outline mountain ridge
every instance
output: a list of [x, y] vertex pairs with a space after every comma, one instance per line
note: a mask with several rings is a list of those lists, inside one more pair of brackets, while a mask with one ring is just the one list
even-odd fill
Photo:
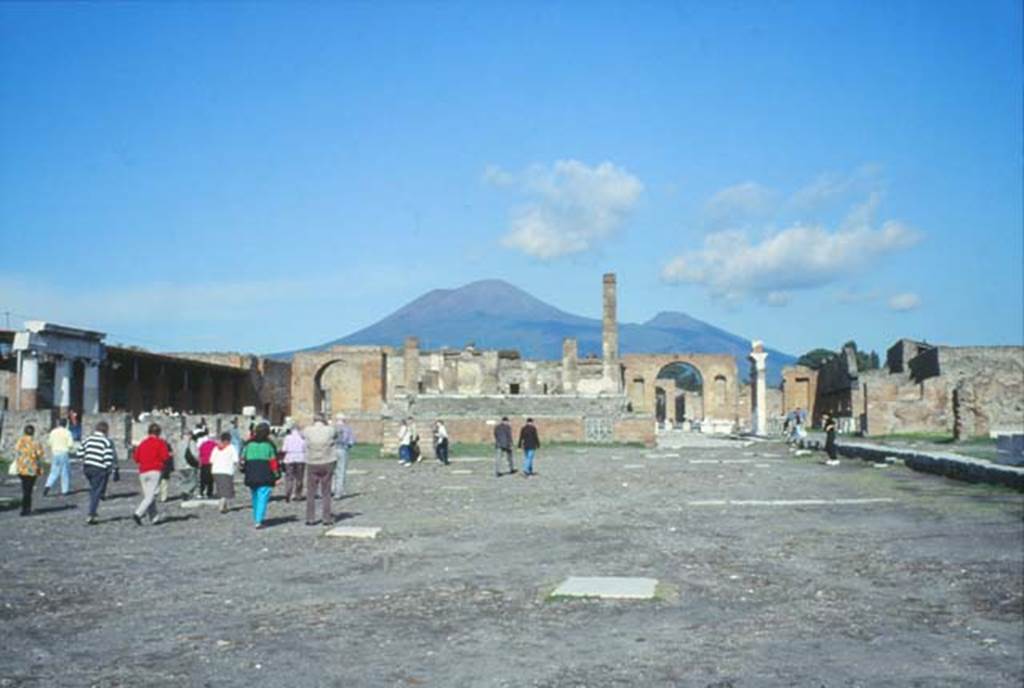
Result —
[[[407, 336], [417, 336], [423, 349], [460, 349], [471, 343], [480, 349], [516, 349], [527, 359], [560, 360], [563, 339], [570, 336], [577, 339], [581, 356], [601, 353], [602, 320], [568, 313], [503, 280], [486, 278], [451, 289], [433, 289], [407, 303], [375, 323], [342, 337], [315, 346], [271, 355], [276, 358], [289, 358], [299, 351], [317, 351], [339, 345], [384, 345], [401, 347]], [[620, 353], [728, 353], [736, 356], [741, 380], [747, 377], [746, 356], [750, 349], [750, 340], [678, 311], [662, 311], [643, 323], [619, 323]], [[795, 356], [769, 349], [768, 370], [769, 384], [777, 385], [781, 378], [781, 368], [796, 361]]]

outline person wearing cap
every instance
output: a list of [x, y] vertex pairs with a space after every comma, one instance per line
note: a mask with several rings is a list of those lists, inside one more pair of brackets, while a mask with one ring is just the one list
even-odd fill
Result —
[[533, 464], [536, 451], [541, 445], [536, 427], [532, 418], [527, 418], [525, 427], [521, 428], [518, 440], [518, 447], [523, 450], [523, 464], [524, 468], [523, 473], [524, 477], [529, 477], [537, 474], [533, 471]]
[[333, 476], [332, 493], [334, 498], [341, 499], [344, 495], [345, 481], [349, 451], [355, 443], [354, 432], [347, 423], [344, 413], [337, 413], [335, 417], [335, 429], [336, 433], [335, 446], [337, 461]]
[[502, 457], [507, 463], [509, 474], [513, 474], [517, 472], [514, 466], [513, 453], [513, 445], [512, 430], [507, 417], [502, 417], [501, 422], [495, 426], [494, 430], [495, 448], [495, 477], [501, 477]]

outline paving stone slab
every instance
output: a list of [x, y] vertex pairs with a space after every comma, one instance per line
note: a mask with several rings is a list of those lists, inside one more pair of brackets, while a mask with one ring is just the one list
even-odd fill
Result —
[[460, 463], [481, 462], [490, 461], [494, 457], [456, 457], [450, 459], [450, 463]]
[[362, 469], [346, 469], [346, 475], [365, 475], [369, 473], [369, 471]]
[[382, 529], [378, 527], [352, 526], [336, 526], [325, 532], [325, 535], [329, 537], [364, 539], [375, 539]]
[[622, 468], [627, 469], [642, 469], [647, 468], [645, 465], [639, 464], [626, 464], [622, 466]]
[[630, 577], [568, 577], [551, 593], [551, 597], [585, 597], [605, 599], [654, 599], [658, 579]]
[[440, 488], [444, 490], [455, 491], [461, 491], [470, 490], [469, 486], [461, 485], [445, 485]]
[[457, 469], [450, 471], [450, 474], [455, 475], [469, 475], [473, 473], [473, 470], [463, 469]]
[[181, 502], [179, 506], [185, 509], [193, 509], [205, 507], [219, 507], [219, 499], [206, 499], [204, 500], [194, 499], [192, 500], [186, 500]]

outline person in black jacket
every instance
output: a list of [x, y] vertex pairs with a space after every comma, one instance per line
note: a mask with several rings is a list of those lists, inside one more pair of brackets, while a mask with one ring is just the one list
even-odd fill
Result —
[[504, 457], [507, 461], [508, 468], [510, 474], [517, 472], [514, 466], [512, 442], [512, 430], [507, 417], [503, 417], [500, 423], [495, 426], [494, 431], [495, 447], [496, 451], [495, 456], [495, 473], [496, 477], [501, 477], [501, 459]]
[[526, 424], [520, 431], [518, 442], [518, 447], [523, 450], [524, 456], [524, 477], [529, 477], [537, 474], [533, 469], [533, 463], [536, 450], [541, 446], [537, 430], [535, 426], [532, 418], [527, 418]]
[[836, 434], [836, 421], [831, 415], [827, 413], [823, 415], [823, 429], [826, 434], [825, 448], [828, 458], [826, 465], [834, 466], [840, 463], [838, 459], [835, 442]]

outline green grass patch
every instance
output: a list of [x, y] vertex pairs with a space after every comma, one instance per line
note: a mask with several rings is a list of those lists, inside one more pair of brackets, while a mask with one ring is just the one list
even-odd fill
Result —
[[357, 443], [349, 450], [349, 460], [356, 459], [360, 460], [365, 459], [375, 459], [380, 458], [381, 445], [372, 443]]

